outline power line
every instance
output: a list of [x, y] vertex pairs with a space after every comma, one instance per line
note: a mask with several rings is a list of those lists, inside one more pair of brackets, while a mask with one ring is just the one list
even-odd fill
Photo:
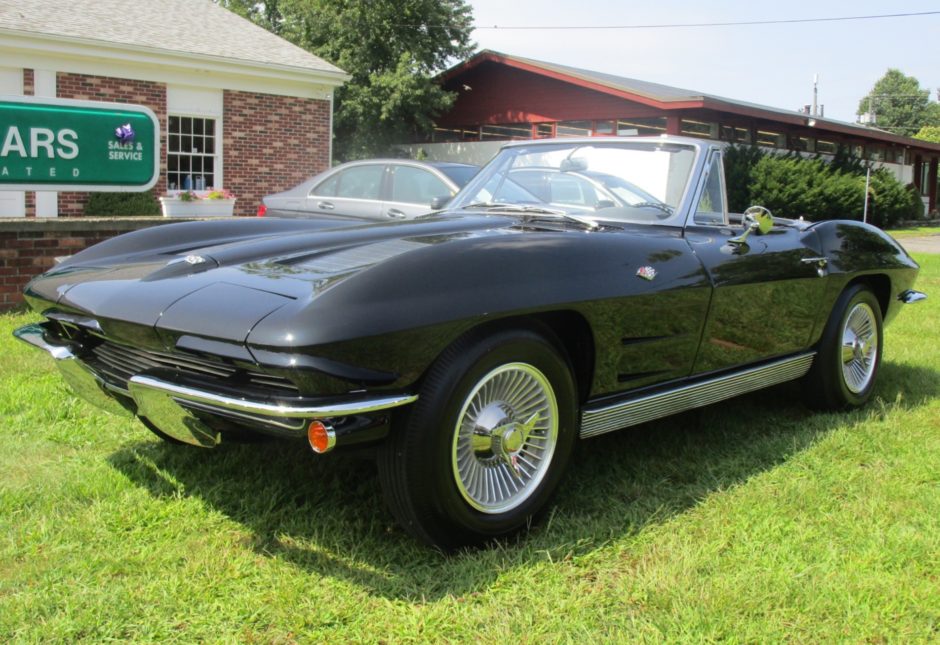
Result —
[[627, 30], [681, 28], [704, 28], [713, 27], [812, 23], [867, 20], [937, 15], [940, 11], [921, 12], [818, 18], [807, 18], [768, 20], [740, 21], [699, 23], [675, 23], [631, 25], [588, 25], [544, 26], [476, 26], [474, 30]]

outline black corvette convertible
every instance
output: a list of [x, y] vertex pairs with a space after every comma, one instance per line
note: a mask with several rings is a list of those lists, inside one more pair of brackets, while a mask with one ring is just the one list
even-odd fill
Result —
[[316, 453], [359, 446], [374, 450], [388, 503], [401, 525], [421, 540], [444, 547], [474, 543], [518, 529], [546, 506], [576, 441], [790, 380], [801, 378], [809, 405], [832, 409], [862, 405], [872, 394], [882, 351], [882, 328], [902, 307], [925, 296], [911, 289], [919, 267], [895, 241], [874, 227], [851, 221], [799, 222], [776, 218], [758, 206], [739, 216], [727, 214], [720, 146], [704, 140], [656, 138], [550, 140], [509, 144], [439, 213], [404, 222], [342, 224], [312, 220], [246, 219], [161, 226], [121, 236], [78, 253], [27, 285], [26, 300], [46, 321], [17, 330], [16, 336], [49, 352], [78, 394], [109, 410], [134, 415], [165, 441], [210, 447], [228, 439], [261, 434], [307, 441]]

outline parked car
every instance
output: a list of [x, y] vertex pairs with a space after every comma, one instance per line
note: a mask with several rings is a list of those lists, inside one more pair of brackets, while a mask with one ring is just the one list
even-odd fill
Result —
[[[737, 216], [727, 213], [721, 147], [704, 139], [662, 138], [550, 140], [510, 143], [454, 198], [447, 212], [402, 222], [360, 223], [326, 230], [308, 219], [252, 219], [159, 226], [113, 238], [72, 256], [26, 286], [26, 300], [46, 321], [16, 330], [16, 336], [50, 353], [78, 394], [106, 409], [135, 416], [166, 441], [210, 447], [239, 434], [266, 434], [306, 442], [317, 453], [362, 447], [374, 451], [389, 506], [407, 532], [426, 542], [449, 549], [517, 531], [547, 506], [575, 442], [786, 381], [801, 379], [808, 404], [827, 410], [863, 405], [872, 396], [882, 354], [884, 324], [925, 295], [912, 289], [919, 267], [891, 237], [871, 226], [853, 221], [798, 221], [776, 218], [759, 206]], [[557, 199], [531, 191], [531, 167], [628, 188], [621, 198]]]
[[400, 159], [375, 159], [345, 163], [313, 177], [287, 191], [264, 197], [258, 214], [273, 217], [291, 217], [348, 218], [365, 220], [410, 219], [441, 208], [475, 175], [480, 167], [467, 164], [444, 162], [425, 162]]

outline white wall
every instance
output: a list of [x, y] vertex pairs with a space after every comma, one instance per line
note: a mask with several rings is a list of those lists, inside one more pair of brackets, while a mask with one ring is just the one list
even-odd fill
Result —
[[[21, 191], [0, 191], [0, 217], [25, 217], [25, 193]], [[23, 70], [19, 68], [12, 68], [0, 67], [0, 95], [13, 95], [18, 96], [23, 94]]]
[[[34, 69], [35, 96], [55, 98], [57, 93], [56, 71], [47, 69]], [[36, 217], [56, 217], [58, 213], [58, 192], [36, 191], [35, 196]]]

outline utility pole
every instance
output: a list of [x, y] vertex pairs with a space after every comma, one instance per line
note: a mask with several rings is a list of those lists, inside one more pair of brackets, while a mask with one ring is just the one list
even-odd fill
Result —
[[871, 171], [871, 166], [869, 165], [866, 170], [865, 194], [864, 198], [863, 215], [863, 223], [867, 223], [867, 219], [869, 202], [870, 181]]
[[812, 115], [817, 117], [818, 113], [818, 105], [817, 101], [818, 93], [818, 73], [815, 73], [813, 81], [814, 84], [813, 89], [813, 94]]

